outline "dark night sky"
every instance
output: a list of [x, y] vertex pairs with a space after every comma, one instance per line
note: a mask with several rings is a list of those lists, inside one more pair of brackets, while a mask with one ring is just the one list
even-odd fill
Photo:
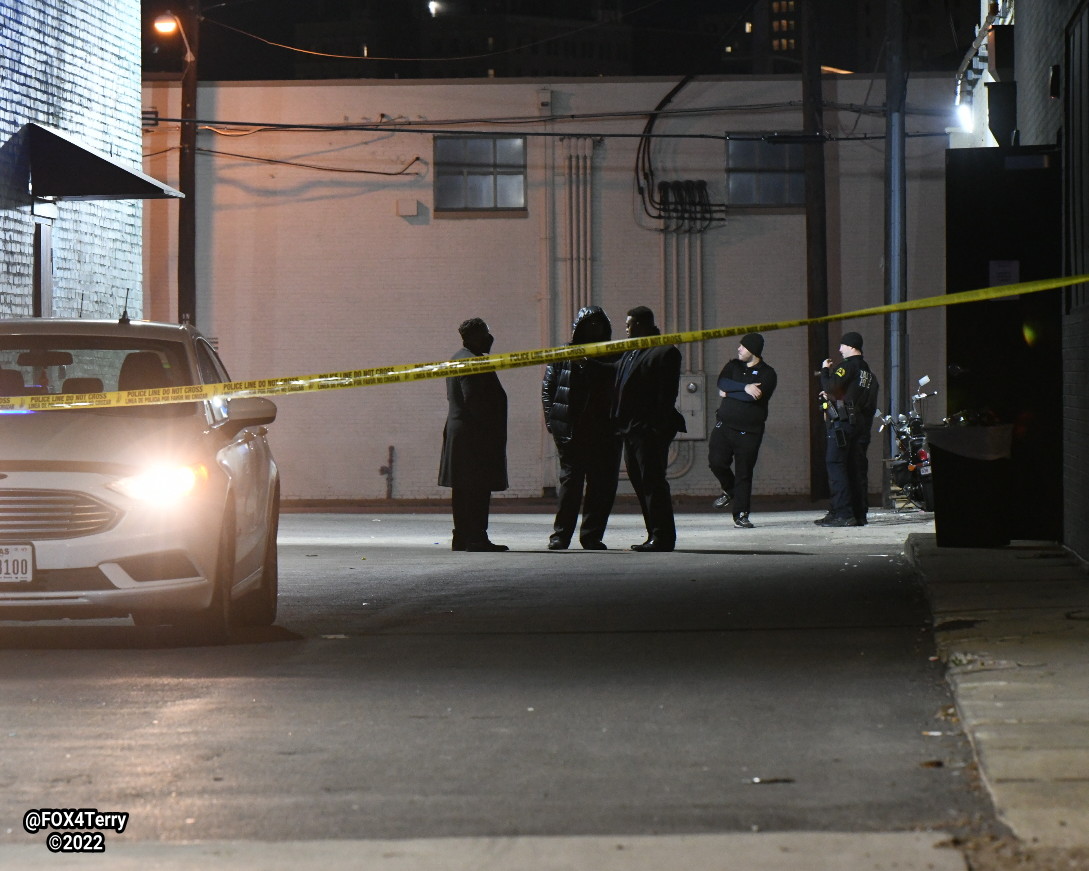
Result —
[[[412, 16], [425, 16], [425, 0], [212, 0], [203, 3], [205, 20], [200, 29], [200, 77], [204, 80], [267, 79], [294, 78], [296, 63], [307, 59], [297, 53], [268, 45], [228, 29], [234, 27], [276, 42], [297, 46], [301, 40], [295, 26], [316, 19], [338, 20], [370, 6], [383, 14], [411, 24]], [[677, 74], [749, 71], [719, 65], [718, 38], [709, 34], [705, 14], [719, 14], [717, 26], [724, 29], [736, 19], [740, 21], [750, 14], [753, 0], [601, 0], [606, 4], [636, 10], [624, 19], [635, 27], [635, 56], [639, 64], [634, 74]], [[932, 0], [909, 9], [908, 29], [935, 34], [929, 50], [934, 56], [924, 63], [913, 63], [914, 68], [954, 69], [970, 39], [979, 0]], [[155, 35], [149, 24], [156, 14], [181, 5], [181, 0], [143, 0], [144, 70], [149, 73], [178, 71], [181, 64], [181, 47]], [[375, 62], [349, 62], [340, 65], [338, 76], [419, 75], [405, 64], [395, 68]], [[818, 22], [829, 21], [827, 46], [843, 34], [832, 18], [854, 5], [846, 0], [812, 0]], [[568, 4], [571, 13], [591, 22], [582, 10], [592, 8], [591, 0], [540, 0], [539, 6], [553, 12]], [[821, 56], [823, 63], [874, 72], [870, 60]], [[507, 5], [501, 0], [453, 0], [482, 7]], [[468, 67], [451, 62], [448, 72], [438, 68], [438, 75], [460, 75]], [[705, 58], [702, 68], [693, 68], [693, 58]], [[878, 41], [883, 30], [883, 22], [875, 22]], [[876, 48], [858, 57], [877, 56]], [[883, 11], [883, 4], [877, 1], [869, 6]], [[401, 32], [415, 32], [414, 28], [397, 26]], [[382, 54], [383, 45], [374, 46], [375, 54]], [[524, 8], [534, 0], [521, 0]]]
[[[378, 7], [383, 15], [409, 17], [424, 15], [425, 0], [307, 0], [221, 0], [202, 4], [205, 20], [200, 31], [200, 74], [202, 79], [247, 79], [292, 78], [294, 63], [305, 58], [295, 52], [270, 46], [232, 31], [226, 25], [287, 45], [300, 44], [294, 26], [325, 15], [330, 18], [350, 16], [352, 8]], [[643, 0], [624, 3], [624, 7], [642, 10], [624, 19], [683, 52], [685, 41], [700, 35], [699, 17], [701, 13], [735, 7], [743, 10], [752, 0]], [[182, 4], [179, 0], [143, 0], [144, 66], [146, 71], [168, 71], [180, 65], [181, 48], [153, 34], [150, 23], [156, 15]], [[590, 22], [581, 11], [591, 7], [589, 0], [572, 0], [569, 4], [573, 13]], [[540, 5], [550, 11], [557, 11], [565, 0], [542, 0]], [[357, 65], [361, 75], [374, 75], [374, 65], [361, 62]], [[477, 0], [476, 6], [488, 6], [486, 0]]]

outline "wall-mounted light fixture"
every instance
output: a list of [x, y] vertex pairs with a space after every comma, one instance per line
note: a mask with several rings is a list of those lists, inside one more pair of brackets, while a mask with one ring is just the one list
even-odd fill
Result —
[[974, 128], [974, 115], [972, 103], [972, 89], [966, 86], [965, 82], [961, 81], [957, 83], [954, 107], [957, 123], [963, 132], [971, 133]]

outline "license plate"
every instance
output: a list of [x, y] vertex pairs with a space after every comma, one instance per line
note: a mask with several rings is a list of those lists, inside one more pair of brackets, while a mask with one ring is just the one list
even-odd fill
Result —
[[927, 476], [931, 474], [932, 470], [930, 465], [919, 466], [919, 472], [921, 476]]
[[33, 545], [27, 544], [23, 545], [6, 545], [0, 546], [0, 583], [28, 583], [33, 581], [34, 563]]

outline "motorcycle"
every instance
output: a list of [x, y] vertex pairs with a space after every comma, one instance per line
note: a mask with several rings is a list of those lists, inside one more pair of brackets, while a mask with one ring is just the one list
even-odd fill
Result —
[[900, 414], [894, 419], [892, 413], [882, 416], [878, 411], [879, 432], [891, 426], [894, 443], [894, 455], [888, 462], [891, 488], [898, 491], [912, 504], [923, 511], [932, 512], [934, 508], [934, 497], [931, 461], [921, 409], [922, 402], [928, 397], [937, 395], [937, 391], [924, 392], [923, 388], [931, 381], [927, 375], [918, 380], [919, 391], [911, 397], [911, 414]]

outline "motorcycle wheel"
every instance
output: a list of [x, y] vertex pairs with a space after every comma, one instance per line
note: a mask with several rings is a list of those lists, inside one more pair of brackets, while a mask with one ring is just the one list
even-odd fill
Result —
[[934, 512], [934, 493], [932, 480], [928, 478], [921, 481], [921, 499], [922, 503], [921, 507], [923, 511], [930, 512]]

